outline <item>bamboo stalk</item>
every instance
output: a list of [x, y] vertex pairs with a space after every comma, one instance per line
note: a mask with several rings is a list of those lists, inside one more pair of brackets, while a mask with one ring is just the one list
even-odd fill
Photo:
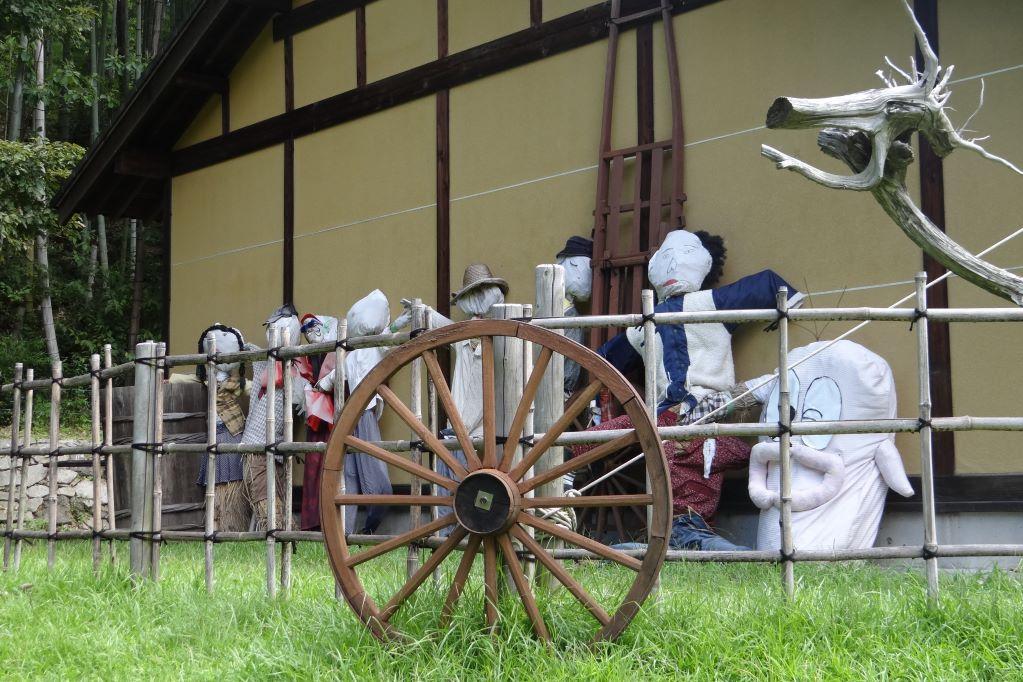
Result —
[[[273, 599], [276, 595], [276, 480], [275, 444], [276, 440], [276, 359], [273, 355], [280, 351], [280, 329], [274, 325], [270, 330], [270, 350], [266, 352], [267, 365], [266, 398], [267, 402], [265, 439], [267, 531], [266, 536], [266, 583], [268, 596]], [[291, 410], [291, 405], [283, 405], [284, 410]]]
[[135, 345], [136, 366], [133, 399], [133, 414], [131, 462], [131, 526], [132, 536], [129, 551], [132, 576], [138, 580], [150, 574], [151, 548], [149, 534], [152, 530], [152, 494], [153, 484], [152, 460], [147, 443], [151, 443], [153, 435], [152, 423], [153, 403], [152, 385], [154, 374], [151, 363], [156, 351], [154, 342], [146, 341]]
[[15, 460], [23, 464], [18, 447], [21, 401], [21, 391], [19, 384], [23, 377], [23, 363], [16, 363], [14, 369], [14, 378], [15, 386], [12, 399], [12, 413], [11, 436], [8, 467], [8, 492], [6, 508], [4, 548], [3, 553], [3, 569], [8, 571], [11, 555], [11, 533], [13, 529], [14, 517], [14, 508], [16, 496], [15, 489]]
[[[934, 482], [932, 448], [932, 429], [930, 425], [932, 405], [930, 382], [929, 341], [928, 314], [926, 292], [927, 272], [920, 272], [915, 276], [916, 292], [916, 305], [921, 317], [916, 321], [919, 394], [919, 402], [922, 511], [925, 549], [934, 550], [938, 545], [936, 525], [934, 497]], [[927, 597], [928, 605], [933, 608], [937, 606], [939, 595], [939, 585], [937, 559], [932, 557], [925, 560], [927, 579]]]
[[[19, 499], [16, 531], [22, 531], [24, 527], [25, 515], [25, 510], [27, 502], [27, 480], [28, 462], [23, 454], [19, 452]], [[22, 451], [31, 443], [32, 435], [33, 405], [34, 389], [27, 389], [25, 395], [24, 424], [22, 446]], [[15, 571], [19, 570], [22, 547], [22, 539], [18, 536], [15, 541], [13, 565]], [[27, 368], [25, 379], [31, 381], [34, 376], [34, 368]]]
[[[112, 530], [116, 528], [116, 508], [114, 482], [114, 466], [112, 454], [106, 454], [105, 459], [105, 465], [107, 496], [107, 528]], [[105, 406], [103, 444], [106, 447], [112, 446], [113, 433], [113, 375], [108, 375], [104, 394]], [[104, 344], [103, 349], [103, 355], [104, 367], [108, 370], [112, 368], [112, 349], [110, 344]], [[117, 554], [115, 544], [111, 541], [109, 547], [111, 565], [116, 565]]]
[[[522, 353], [521, 364], [522, 368], [519, 391], [521, 396], [533, 372], [533, 343], [522, 341]], [[535, 394], [533, 399], [528, 406], [521, 436], [531, 440], [534, 433], [536, 405]], [[523, 569], [527, 580], [531, 584], [536, 580], [537, 566], [535, 557], [529, 556], [523, 560]], [[527, 320], [532, 318], [534, 310], [532, 304], [522, 304], [522, 317]], [[511, 541], [516, 550], [522, 550], [520, 541], [516, 538]], [[536, 494], [535, 489], [525, 492], [524, 498], [533, 498]], [[529, 526], [526, 530], [530, 537], [535, 537], [535, 529]], [[532, 476], [537, 464], [527, 471], [527, 476]], [[521, 460], [521, 448], [517, 448], [517, 455]]]
[[153, 469], [152, 518], [153, 541], [151, 545], [151, 557], [150, 574], [153, 581], [159, 581], [160, 575], [160, 556], [161, 548], [160, 533], [162, 529], [162, 514], [163, 492], [162, 472], [163, 444], [163, 409], [164, 397], [162, 360], [166, 353], [166, 344], [161, 342], [156, 345], [156, 363], [153, 373], [153, 389], [154, 393], [153, 402], [153, 438], [152, 443], [155, 449], [152, 451]]
[[54, 537], [57, 527], [57, 521], [58, 457], [60, 417], [62, 362], [58, 360], [52, 363], [51, 384], [51, 405], [49, 425], [49, 444], [51, 451], [47, 476], [49, 485], [48, 504], [48, 530], [50, 536], [47, 542], [47, 567], [52, 570], [55, 564], [55, 557], [56, 545]]
[[[422, 420], [422, 360], [417, 358], [410, 364], [410, 407], [416, 419]], [[421, 549], [413, 542], [408, 548], [406, 563], [407, 576], [411, 578], [419, 568], [421, 557]], [[421, 300], [415, 298], [412, 309], [412, 330], [424, 329], [426, 325], [426, 312]], [[421, 506], [413, 504], [410, 508], [410, 530], [421, 526]], [[421, 493], [421, 480], [416, 476], [411, 476], [411, 485], [413, 496]], [[416, 464], [421, 464], [422, 450], [420, 446], [412, 449], [410, 453], [412, 461]], [[417, 438], [417, 433], [413, 430], [410, 436], [413, 440]]]
[[[345, 403], [346, 363], [347, 354], [346, 349], [348, 342], [347, 321], [346, 316], [342, 315], [339, 322], [337, 342], [334, 349], [335, 359], [334, 381], [333, 386], [334, 403], [333, 428], [338, 424]], [[346, 536], [345, 519], [345, 507], [338, 507], [330, 511], [338, 514], [338, 526], [342, 536]], [[340, 584], [335, 576], [335, 598], [340, 602], [344, 602], [344, 596]], [[342, 473], [339, 477], [339, 494], [346, 493], [344, 474], [345, 461], [342, 461]], [[321, 506], [321, 515], [324, 513]]]
[[[94, 449], [101, 445], [100, 380], [98, 374], [100, 367], [100, 354], [91, 354], [89, 367], [93, 374], [90, 389], [91, 425], [91, 443]], [[97, 531], [102, 530], [102, 507], [101, 503], [102, 477], [101, 456], [98, 450], [93, 449], [92, 458], [93, 492], [92, 528]], [[102, 539], [97, 535], [93, 535], [93, 570], [98, 576], [102, 563]]]
[[[641, 303], [643, 315], [643, 323], [644, 345], [643, 351], [644, 369], [644, 399], [648, 412], [656, 428], [658, 417], [657, 413], [658, 391], [657, 383], [659, 358], [657, 352], [656, 324], [654, 320], [655, 306], [654, 291], [645, 288], [641, 293]], [[646, 508], [647, 540], [648, 545], [652, 540], [651, 531], [653, 520], [653, 509], [649, 504]], [[656, 600], [659, 593], [660, 581], [658, 574], [650, 595]], [[649, 472], [644, 462], [645, 483], [647, 492], [652, 490]]]
[[775, 301], [779, 312], [778, 329], [778, 375], [779, 395], [778, 412], [780, 464], [781, 475], [780, 490], [782, 577], [785, 595], [788, 600], [794, 599], [794, 564], [790, 558], [793, 552], [792, 512], [791, 507], [792, 493], [791, 444], [789, 428], [791, 424], [788, 366], [788, 351], [789, 341], [787, 312], [788, 308], [788, 287], [780, 287]]
[[214, 536], [216, 532], [215, 505], [217, 442], [217, 401], [218, 385], [216, 363], [216, 336], [211, 332], [205, 336], [205, 345], [208, 355], [206, 366], [207, 404], [207, 423], [206, 474], [204, 500], [205, 505], [204, 534], [204, 565], [206, 592], [211, 595], [214, 591]]
[[[287, 443], [293, 442], [294, 425], [292, 405], [293, 389], [293, 380], [292, 375], [293, 359], [289, 357], [283, 361], [283, 386], [284, 396], [283, 431], [282, 442]], [[292, 511], [293, 501], [293, 469], [292, 454], [284, 453], [283, 465], [285, 470], [285, 482], [283, 518], [284, 518], [284, 532], [292, 531], [293, 517]], [[282, 542], [281, 573], [280, 580], [282, 592], [287, 596], [291, 587], [292, 558], [293, 546], [289, 541]], [[284, 328], [282, 339], [282, 346], [287, 347], [291, 346], [290, 329]]]

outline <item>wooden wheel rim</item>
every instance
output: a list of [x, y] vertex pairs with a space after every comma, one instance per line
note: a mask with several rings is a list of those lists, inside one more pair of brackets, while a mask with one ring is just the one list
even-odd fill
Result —
[[[365, 407], [383, 384], [402, 368], [425, 353], [468, 339], [488, 337], [513, 337], [546, 348], [576, 362], [589, 373], [590, 379], [599, 382], [619, 401], [635, 426], [635, 438], [643, 450], [650, 484], [648, 504], [651, 508], [647, 552], [639, 564], [632, 584], [621, 603], [596, 632], [593, 641], [616, 639], [631, 621], [654, 586], [666, 553], [671, 521], [671, 492], [663, 450], [654, 424], [636, 390], [616, 369], [591, 350], [554, 332], [525, 323], [509, 320], [471, 320], [450, 325], [421, 334], [393, 351], [365, 377], [348, 400], [328, 444], [322, 467], [321, 490], [321, 523], [330, 564], [345, 599], [362, 622], [380, 639], [401, 639], [401, 632], [388, 620], [393, 611], [385, 613], [365, 590], [354, 566], [349, 563], [353, 556], [339, 524], [343, 508], [333, 502], [340, 485], [346, 448], [344, 442], [352, 435]], [[486, 537], [474, 548], [485, 547], [485, 559], [493, 562], [499, 540], [505, 541], [523, 525], [515, 522], [509, 531]], [[481, 536], [467, 533], [452, 513], [445, 525], [453, 522], [458, 540], [468, 535], [471, 547]], [[457, 485], [443, 493], [452, 496]], [[407, 547], [412, 539], [393, 548]], [[529, 607], [530, 594], [522, 600]], [[519, 485], [528, 476], [518, 478]]]

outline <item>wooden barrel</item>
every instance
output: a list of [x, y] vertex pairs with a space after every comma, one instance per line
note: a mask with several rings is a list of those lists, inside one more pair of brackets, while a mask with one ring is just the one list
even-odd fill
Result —
[[[162, 462], [163, 500], [163, 527], [168, 530], [203, 528], [203, 490], [197, 483], [202, 456], [198, 454], [164, 455]], [[164, 442], [201, 443], [206, 442], [206, 386], [198, 381], [176, 381], [163, 383], [164, 399]], [[112, 416], [114, 445], [132, 443], [132, 430], [134, 386], [114, 388]], [[130, 456], [114, 456], [115, 499], [118, 527], [127, 527], [129, 521], [130, 479]]]

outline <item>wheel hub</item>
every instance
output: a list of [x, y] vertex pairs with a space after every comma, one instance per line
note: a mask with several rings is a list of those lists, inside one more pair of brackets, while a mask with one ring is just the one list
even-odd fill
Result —
[[460, 525], [470, 532], [479, 535], [494, 535], [508, 530], [515, 522], [521, 507], [521, 497], [516, 486], [507, 474], [495, 469], [481, 469], [471, 473], [459, 483], [454, 496], [454, 512]]

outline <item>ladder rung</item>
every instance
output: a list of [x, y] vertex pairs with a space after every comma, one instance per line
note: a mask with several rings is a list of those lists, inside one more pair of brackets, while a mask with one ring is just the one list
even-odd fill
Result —
[[616, 158], [631, 158], [639, 153], [656, 149], [665, 149], [671, 147], [673, 143], [671, 139], [662, 140], [632, 147], [608, 150], [603, 155], [604, 160]]
[[640, 20], [656, 14], [661, 14], [664, 8], [660, 7], [650, 9], [646, 10], [615, 19], [612, 17], [611, 22], [617, 25], [625, 24]]
[[[620, 213], [625, 213], [634, 211], [635, 205], [634, 203], [622, 204], [618, 209]], [[668, 208], [671, 204], [671, 198], [660, 201], [660, 206], [663, 208]], [[611, 208], [608, 204], [604, 204], [601, 209], [602, 213], [610, 213]], [[641, 209], [645, 209], [650, 207], [650, 201], [644, 201], [640, 205]]]

